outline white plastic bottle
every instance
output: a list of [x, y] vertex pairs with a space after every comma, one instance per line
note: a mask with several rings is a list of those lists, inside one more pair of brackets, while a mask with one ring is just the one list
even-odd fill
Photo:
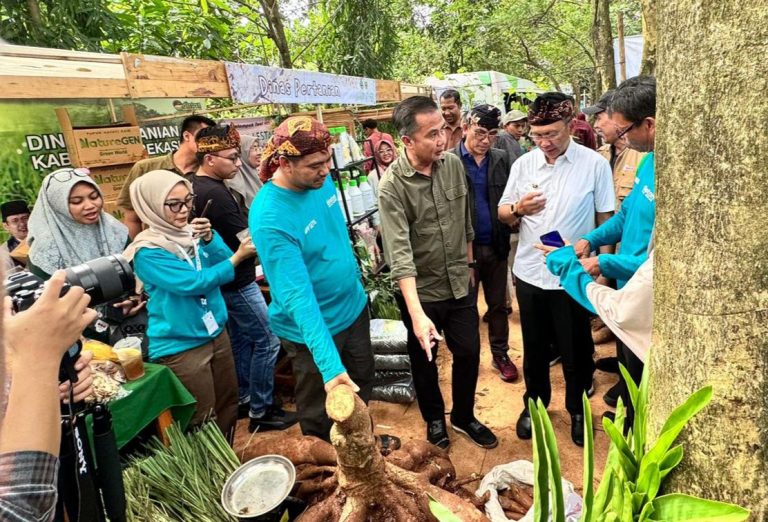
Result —
[[371, 186], [368, 182], [367, 177], [363, 175], [358, 177], [359, 183], [359, 188], [362, 194], [364, 204], [366, 212], [374, 209], [376, 205], [376, 200]]
[[349, 188], [347, 192], [348, 200], [350, 204], [353, 216], [356, 217], [360, 216], [365, 213], [365, 209], [362, 192], [359, 189], [355, 180], [349, 180]]

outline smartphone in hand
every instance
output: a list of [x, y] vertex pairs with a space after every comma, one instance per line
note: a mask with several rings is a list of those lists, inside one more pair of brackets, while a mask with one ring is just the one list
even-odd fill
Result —
[[565, 246], [565, 242], [558, 231], [555, 230], [540, 236], [540, 240], [543, 245], [548, 246], [559, 248]]

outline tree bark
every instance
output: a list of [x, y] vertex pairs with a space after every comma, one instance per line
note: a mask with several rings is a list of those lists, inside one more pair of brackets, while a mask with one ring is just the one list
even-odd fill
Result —
[[267, 20], [269, 29], [269, 36], [274, 42], [278, 50], [280, 61], [280, 66], [289, 69], [293, 68], [293, 64], [283, 24], [278, 5], [278, 0], [259, 0]]
[[27, 0], [27, 6], [30, 18], [34, 24], [38, 30], [42, 25], [39, 3], [38, 0]]
[[601, 81], [601, 88], [602, 92], [612, 89], [616, 87], [616, 77], [614, 67], [614, 54], [610, 12], [610, 0], [592, 0], [593, 23], [592, 24], [591, 33], [595, 56], [596, 65]]
[[762, 60], [768, 35], [768, 12], [762, 2], [744, 3], [733, 0], [679, 0], [660, 3], [659, 30], [657, 169], [657, 242], [655, 276], [654, 342], [650, 355], [650, 434], [657, 434], [669, 413], [695, 390], [710, 383], [714, 389], [713, 400], [682, 433], [686, 459], [665, 485], [666, 489], [736, 503], [752, 510], [753, 521], [768, 520], [768, 274], [767, 242], [768, 218], [768, 133], [764, 132], [768, 114], [768, 100], [765, 96], [768, 62]]
[[657, 35], [657, 9], [656, 0], [641, 0], [642, 16], [643, 52], [641, 66], [641, 74], [648, 75], [654, 75], [656, 71]]

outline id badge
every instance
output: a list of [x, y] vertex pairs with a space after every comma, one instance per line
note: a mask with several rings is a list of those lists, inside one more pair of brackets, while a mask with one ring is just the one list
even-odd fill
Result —
[[207, 331], [209, 335], [214, 335], [219, 328], [219, 326], [212, 312], [208, 311], [201, 317], [206, 327]]

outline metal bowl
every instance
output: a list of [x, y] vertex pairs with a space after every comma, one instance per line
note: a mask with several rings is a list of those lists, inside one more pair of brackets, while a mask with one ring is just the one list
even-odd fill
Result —
[[253, 518], [267, 513], [279, 506], [289, 494], [294, 485], [296, 476], [295, 467], [287, 458], [279, 455], [265, 455], [251, 460], [237, 468], [227, 480], [222, 490], [221, 501], [223, 507], [230, 515], [240, 518]]

